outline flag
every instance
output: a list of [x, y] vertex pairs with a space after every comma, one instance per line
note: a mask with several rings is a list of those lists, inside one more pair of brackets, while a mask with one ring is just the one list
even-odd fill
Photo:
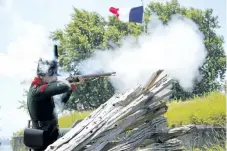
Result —
[[118, 14], [119, 8], [111, 7], [110, 6], [109, 11], [114, 14], [118, 19], [119, 17], [119, 12]]
[[120, 20], [124, 22], [131, 22], [142, 23], [143, 21], [143, 6], [138, 6], [140, 7], [134, 7], [130, 9], [125, 8], [121, 8], [111, 7], [110, 6], [109, 11], [113, 14]]
[[132, 22], [143, 23], [143, 6], [138, 6], [140, 7], [135, 7], [130, 10], [129, 18], [129, 22]]

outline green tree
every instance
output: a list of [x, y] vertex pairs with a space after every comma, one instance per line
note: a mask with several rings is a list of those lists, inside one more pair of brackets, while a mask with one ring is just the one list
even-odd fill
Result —
[[[80, 61], [90, 57], [92, 53], [93, 53], [95, 49], [104, 49], [109, 46], [104, 43], [105, 39], [105, 27], [106, 23], [104, 19], [96, 13], [92, 12], [88, 12], [84, 10], [79, 10], [74, 7], [74, 13], [70, 22], [65, 28], [64, 30], [57, 30], [52, 33], [51, 38], [55, 41], [59, 41], [59, 59], [60, 65], [64, 71], [69, 72], [73, 74], [81, 74], [77, 66]], [[67, 105], [68, 109], [80, 109], [78, 108], [87, 109], [95, 108], [103, 103], [113, 95], [114, 90], [109, 81], [105, 79], [99, 79], [88, 84], [80, 85], [77, 86], [77, 90], [72, 96]]]
[[179, 83], [176, 83], [173, 88], [174, 91], [173, 98], [180, 99], [186, 99], [194, 96], [195, 95], [203, 95], [208, 92], [221, 89], [221, 85], [216, 78], [220, 78], [222, 82], [224, 79], [224, 74], [226, 70], [226, 58], [223, 46], [224, 42], [223, 37], [217, 34], [215, 30], [221, 27], [218, 22], [218, 17], [213, 15], [213, 9], [207, 9], [203, 11], [198, 9], [192, 8], [188, 8], [181, 7], [177, 0], [173, 0], [165, 4], [160, 3], [156, 2], [151, 2], [146, 9], [146, 22], [148, 22], [150, 17], [152, 20], [152, 12], [155, 12], [157, 15], [163, 22], [165, 25], [170, 20], [172, 15], [179, 14], [187, 18], [191, 19], [197, 24], [198, 24], [201, 31], [205, 37], [205, 43], [204, 43], [208, 53], [206, 60], [202, 67], [200, 69], [202, 76], [202, 81], [195, 81], [195, 86], [192, 92], [186, 92], [180, 87]]
[[[103, 17], [96, 13], [83, 10], [79, 10], [74, 7], [74, 13], [71, 20], [69, 24], [67, 24], [64, 30], [57, 30], [52, 33], [51, 38], [55, 41], [59, 42], [59, 60], [60, 64], [64, 71], [67, 71], [73, 74], [81, 74], [77, 66], [79, 62], [85, 59], [90, 57], [94, 51], [98, 49], [101, 50], [111, 49], [112, 48], [109, 42], [111, 41], [118, 46], [121, 44], [121, 40], [124, 36], [131, 35], [138, 36], [142, 30], [142, 26], [134, 23], [124, 23], [115, 18], [117, 17], [110, 16], [106, 22]], [[114, 89], [108, 80], [104, 79], [100, 79], [88, 84], [78, 86], [77, 91], [73, 95], [68, 104], [68, 109], [73, 109], [86, 108], [84, 109], [96, 108], [110, 98], [114, 93]]]
[[[137, 37], [142, 33], [143, 26], [133, 23], [124, 23], [120, 21], [114, 16], [110, 16], [106, 21], [103, 17], [96, 13], [74, 8], [74, 12], [72, 15], [71, 21], [66, 25], [64, 29], [59, 29], [52, 32], [50, 38], [55, 41], [59, 42], [59, 50], [60, 58], [59, 56], [60, 65], [64, 71], [70, 72], [73, 74], [81, 74], [77, 66], [79, 62], [91, 56], [94, 51], [98, 49], [100, 50], [113, 49], [109, 43], [111, 40], [119, 46], [123, 37], [130, 35]], [[208, 51], [208, 55], [204, 64], [200, 69], [200, 71], [203, 76], [202, 81], [195, 81], [196, 84], [192, 93], [184, 92], [177, 82], [173, 88], [175, 91], [173, 98], [184, 99], [197, 95], [202, 95], [207, 92], [220, 89], [220, 83], [215, 79], [219, 78], [223, 81], [225, 70], [226, 58], [223, 47], [224, 40], [222, 36], [216, 34], [215, 30], [220, 27], [218, 23], [218, 17], [214, 16], [211, 8], [204, 11], [193, 8], [185, 8], [179, 5], [178, 0], [174, 0], [165, 4], [155, 2], [151, 2], [146, 9], [145, 13], [146, 23], [152, 18], [151, 13], [155, 12], [163, 22], [163, 24], [167, 24], [173, 14], [180, 14], [195, 21], [199, 25], [200, 29], [205, 36], [205, 45]], [[81, 108], [86, 109], [96, 108], [110, 98], [114, 93], [114, 89], [107, 79], [100, 79], [87, 84], [78, 86], [76, 91], [71, 98], [68, 104], [68, 109], [77, 109]]]
[[[20, 105], [18, 108], [18, 109], [22, 109], [23, 110], [28, 114], [29, 114], [27, 106], [27, 101], [25, 100], [20, 100], [18, 101]], [[27, 97], [28, 92], [29, 91], [24, 89], [23, 97]]]

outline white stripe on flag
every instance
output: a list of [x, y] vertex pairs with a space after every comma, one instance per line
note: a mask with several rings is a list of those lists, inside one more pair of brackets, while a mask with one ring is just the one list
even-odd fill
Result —
[[118, 10], [119, 14], [119, 20], [123, 22], [129, 22], [129, 15], [131, 8], [119, 8], [119, 12]]

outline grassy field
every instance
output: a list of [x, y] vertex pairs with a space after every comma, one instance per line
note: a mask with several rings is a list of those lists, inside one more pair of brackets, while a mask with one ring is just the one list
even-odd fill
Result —
[[[193, 99], [185, 101], [175, 100], [170, 103], [167, 104], [169, 108], [166, 114], [165, 115], [168, 119], [168, 123], [170, 127], [185, 125], [190, 124], [197, 124], [218, 125], [225, 125], [226, 121], [226, 102], [225, 95], [215, 92], [214, 92], [202, 97], [196, 97]], [[64, 128], [69, 127], [77, 120], [80, 120], [85, 118], [93, 111], [85, 111], [83, 112], [74, 112], [68, 115], [60, 117], [59, 119], [59, 123], [60, 127]]]
[[62, 116], [63, 117], [59, 117], [59, 126], [62, 128], [67, 128], [71, 126], [75, 121], [84, 119], [85, 118], [93, 111], [84, 111], [80, 112], [76, 111], [75, 112], [71, 112], [70, 114]]
[[[169, 127], [172, 127], [190, 124], [200, 124], [215, 125], [219, 125], [224, 126], [226, 123], [226, 100], [225, 95], [218, 93], [214, 92], [202, 97], [196, 97], [193, 99], [185, 101], [175, 100], [170, 103], [167, 104], [169, 108], [168, 109], [167, 113], [164, 115], [167, 117], [168, 121]], [[85, 111], [81, 112], [75, 111], [70, 114], [59, 117], [59, 124], [61, 128], [65, 128], [70, 127], [75, 121], [84, 119], [85, 118], [93, 111]], [[205, 149], [208, 151], [222, 151], [226, 150], [224, 148], [217, 145], [210, 148]], [[23, 134], [23, 130], [15, 133], [15, 136]], [[196, 148], [192, 150], [199, 151], [201, 150]]]
[[[224, 126], [226, 123], [226, 99], [225, 95], [215, 92], [214, 92], [202, 97], [196, 97], [193, 99], [185, 101], [175, 100], [167, 104], [168, 106], [168, 110], [166, 114], [164, 115], [167, 117], [168, 121], [169, 127], [173, 127], [178, 126], [190, 124], [200, 124], [213, 125]], [[70, 114], [59, 117], [59, 124], [60, 128], [67, 128], [71, 126], [75, 121], [84, 119], [85, 118], [93, 111], [84, 111], [80, 112], [76, 111], [71, 113]], [[22, 134], [22, 131], [20, 131], [15, 133], [15, 135]]]
[[216, 93], [218, 92], [214, 92], [202, 97], [195, 97], [194, 99], [185, 101], [184, 102], [180, 101], [173, 101], [167, 105], [169, 108], [167, 113], [165, 115], [168, 119], [168, 123], [170, 127], [177, 126], [179, 126], [189, 124], [200, 124], [211, 125], [224, 126], [226, 123], [226, 98], [224, 94]]

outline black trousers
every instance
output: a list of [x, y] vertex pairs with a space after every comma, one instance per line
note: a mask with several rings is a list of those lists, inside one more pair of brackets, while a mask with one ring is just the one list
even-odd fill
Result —
[[49, 122], [44, 122], [40, 124], [42, 125], [40, 125], [37, 123], [33, 123], [33, 128], [45, 130], [44, 137], [44, 141], [45, 143], [42, 149], [38, 150], [33, 150], [36, 151], [42, 151], [46, 149], [49, 145], [53, 143], [59, 138], [65, 135], [71, 128], [63, 128], [59, 129], [58, 121], [56, 120], [57, 119], [53, 120]]
[[58, 126], [55, 126], [55, 128], [53, 127], [48, 129], [44, 134], [44, 141], [45, 143], [42, 149], [38, 150], [33, 150], [36, 151], [43, 151], [51, 144], [52, 144], [58, 139], [66, 134], [71, 128], [60, 128], [59, 130]]
[[45, 131], [44, 136], [44, 144], [43, 148], [42, 148], [38, 150], [33, 150], [36, 151], [44, 151], [48, 146], [56, 141], [59, 137], [59, 129], [57, 128], [53, 129], [49, 129], [48, 131]]
[[37, 150], [33, 150], [36, 151], [42, 151], [46, 149], [49, 145], [53, 143], [58, 139], [59, 135], [59, 128], [57, 120], [50, 120], [52, 121], [48, 121], [37, 123], [38, 122], [33, 122], [33, 128], [38, 129], [44, 130], [45, 132], [44, 131], [44, 135], [43, 142], [44, 140], [44, 145], [41, 149]]

